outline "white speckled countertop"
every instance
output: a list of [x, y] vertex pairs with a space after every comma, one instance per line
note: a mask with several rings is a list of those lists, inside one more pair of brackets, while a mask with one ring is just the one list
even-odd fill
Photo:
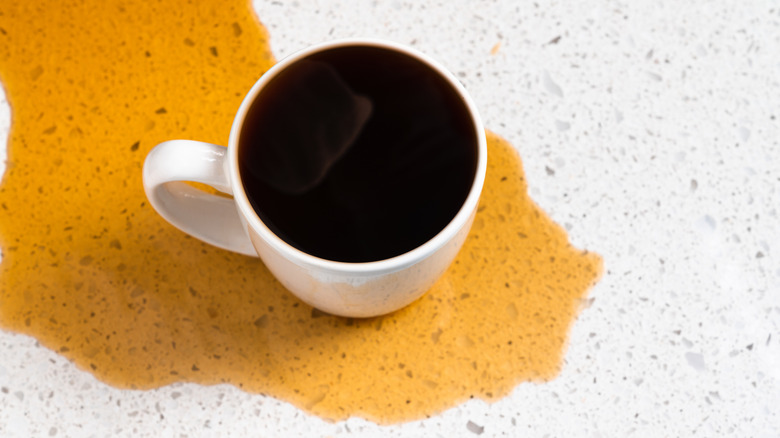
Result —
[[[780, 256], [780, 4], [769, 1], [647, 1], [631, 2], [399, 1], [349, 2], [334, 0], [254, 1], [256, 12], [269, 31], [277, 59], [308, 44], [343, 36], [375, 36], [410, 44], [440, 60], [461, 79], [478, 104], [487, 127], [505, 138], [521, 152], [532, 198], [568, 231], [574, 245], [603, 255], [606, 274], [589, 295], [595, 300], [573, 325], [561, 375], [548, 384], [522, 383], [510, 396], [491, 404], [474, 399], [430, 419], [392, 426], [378, 426], [359, 418], [330, 424], [273, 398], [245, 393], [233, 387], [179, 384], [150, 391], [124, 391], [105, 385], [29, 337], [0, 331], [0, 436], [137, 436], [550, 436], [780, 436]], [[0, 153], [4, 154], [10, 116], [5, 98], [0, 94]]]

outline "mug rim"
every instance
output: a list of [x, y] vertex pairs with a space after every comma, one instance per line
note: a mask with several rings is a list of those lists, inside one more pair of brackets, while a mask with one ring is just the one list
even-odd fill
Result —
[[[487, 146], [483, 125], [475, 104], [463, 86], [453, 74], [436, 61], [416, 49], [393, 41], [371, 38], [346, 38], [327, 41], [312, 45], [288, 55], [268, 69], [255, 83], [245, 96], [236, 114], [230, 133], [228, 148], [228, 172], [234, 199], [243, 217], [251, 228], [272, 248], [297, 264], [328, 272], [372, 275], [397, 271], [421, 261], [443, 246], [467, 224], [477, 207], [485, 179], [487, 163]], [[347, 46], [363, 46], [383, 48], [395, 51], [414, 58], [432, 68], [448, 82], [458, 94], [472, 119], [477, 141], [477, 157], [476, 168], [468, 194], [455, 215], [450, 220], [447, 225], [426, 242], [406, 252], [386, 259], [364, 262], [345, 262], [326, 259], [305, 252], [289, 244], [271, 230], [260, 218], [252, 206], [245, 192], [238, 166], [238, 150], [241, 130], [250, 107], [262, 89], [276, 76], [288, 66], [309, 55], [322, 51]]]

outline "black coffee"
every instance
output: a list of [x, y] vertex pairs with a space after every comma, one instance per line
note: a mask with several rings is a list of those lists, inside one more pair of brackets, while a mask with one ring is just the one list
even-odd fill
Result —
[[291, 245], [307, 253], [329, 260], [348, 262], [364, 262], [380, 260], [403, 254], [431, 239], [449, 223], [465, 201], [476, 171], [477, 139], [473, 121], [461, 98], [438, 73], [420, 61], [388, 49], [363, 46], [351, 46], [323, 51], [296, 62], [272, 79], [249, 109], [239, 141], [239, 169], [245, 191], [257, 214], [274, 233]]

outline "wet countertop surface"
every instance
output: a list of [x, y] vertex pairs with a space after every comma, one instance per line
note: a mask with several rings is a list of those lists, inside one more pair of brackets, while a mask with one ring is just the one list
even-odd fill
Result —
[[[780, 7], [769, 2], [590, 2], [586, 5], [563, 2], [424, 2], [254, 1], [255, 12], [270, 34], [270, 45], [277, 59], [309, 44], [340, 37], [382, 37], [414, 46], [439, 60], [462, 81], [480, 108], [486, 128], [507, 140], [520, 151], [531, 198], [567, 231], [573, 245], [602, 255], [605, 270], [570, 331], [561, 371], [548, 383], [520, 383], [510, 395], [489, 403], [475, 398], [427, 419], [382, 427], [358, 417], [332, 424], [273, 397], [247, 393], [229, 385], [205, 386], [179, 383], [143, 392], [110, 387], [28, 336], [0, 330], [0, 436], [632, 436], [778, 436], [780, 419], [774, 407], [780, 402], [780, 217]], [[4, 97], [0, 101], [0, 154], [4, 154], [12, 114]]]

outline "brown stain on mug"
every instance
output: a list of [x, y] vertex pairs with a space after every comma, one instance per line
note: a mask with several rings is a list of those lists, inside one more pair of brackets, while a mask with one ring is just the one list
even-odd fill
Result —
[[548, 381], [560, 371], [567, 333], [589, 288], [598, 280], [603, 266], [599, 256], [571, 248], [563, 231], [529, 199], [520, 159], [511, 145], [489, 133], [489, 167], [481, 204], [471, 234], [454, 264], [432, 290], [414, 304], [388, 316], [362, 320], [334, 317], [310, 308], [281, 287], [260, 261], [212, 248], [172, 228], [149, 207], [142, 190], [141, 167], [148, 149], [165, 140], [184, 137], [226, 145], [232, 118], [245, 92], [273, 62], [267, 35], [246, 2], [128, 2], [6, 2], [0, 12], [0, 75], [13, 111], [8, 167], [0, 189], [0, 327], [31, 335], [108, 384], [123, 388], [147, 389], [183, 381], [211, 384], [227, 382], [251, 392], [274, 396], [332, 421], [358, 415], [384, 424], [430, 416], [472, 397], [497, 401], [522, 381]]

